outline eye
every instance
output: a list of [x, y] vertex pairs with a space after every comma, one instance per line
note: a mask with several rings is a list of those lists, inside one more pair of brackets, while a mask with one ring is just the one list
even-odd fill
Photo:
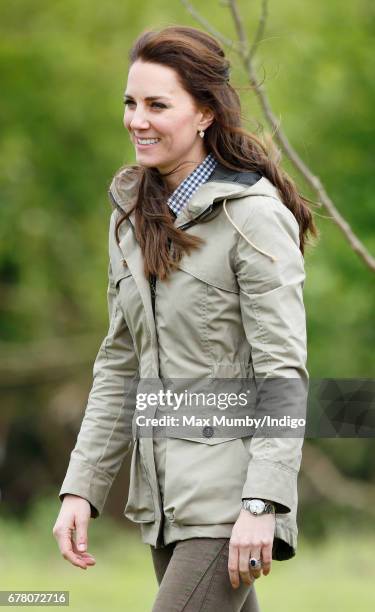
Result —
[[[164, 104], [160, 102], [152, 102], [151, 104], [152, 108], [159, 109], [164, 109], [168, 107]], [[125, 106], [130, 105], [135, 105], [135, 103], [133, 100], [129, 99], [124, 99], [123, 102]]]
[[153, 102], [152, 105], [155, 108], [163, 109], [167, 108], [165, 104], [157, 102]]

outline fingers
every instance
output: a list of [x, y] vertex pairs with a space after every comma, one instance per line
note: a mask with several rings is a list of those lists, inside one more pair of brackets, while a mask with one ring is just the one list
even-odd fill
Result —
[[229, 576], [231, 584], [234, 589], [238, 588], [240, 584], [239, 575], [238, 558], [239, 554], [237, 546], [229, 541], [228, 569]]
[[244, 583], [250, 585], [253, 583], [254, 579], [253, 570], [250, 571], [249, 563], [250, 555], [250, 548], [247, 546], [239, 546], [239, 569], [241, 578]]
[[69, 529], [70, 530], [66, 530], [58, 536], [58, 542], [61, 554], [68, 561], [72, 564], [83, 569], [87, 569], [86, 559], [82, 555], [82, 553], [78, 553], [73, 550], [73, 530]]
[[76, 535], [76, 543], [78, 551], [83, 552], [87, 552], [88, 540], [87, 532], [88, 530], [88, 517], [75, 517]]
[[[238, 588], [241, 580], [246, 584], [250, 585], [263, 574], [267, 575], [271, 572], [272, 554], [272, 544], [267, 544], [262, 547], [258, 546], [251, 548], [247, 545], [238, 544], [230, 541], [229, 544], [228, 571], [231, 584], [234, 589]], [[262, 567], [258, 569], [254, 569], [249, 566], [250, 558], [262, 559]]]
[[250, 558], [261, 559], [262, 564], [261, 568], [257, 569], [250, 567], [250, 572], [254, 579], [259, 578], [262, 574], [266, 576], [270, 573], [271, 569], [272, 559], [272, 543], [267, 543], [262, 546], [262, 548], [253, 548], [251, 553]]
[[[73, 565], [85, 570], [90, 566], [95, 565], [96, 561], [92, 555], [85, 550], [79, 550], [79, 545], [87, 549], [87, 527], [88, 521], [84, 518], [75, 520], [72, 516], [68, 520], [64, 520], [61, 524], [57, 523], [53, 530], [53, 534], [56, 539], [62, 556]], [[76, 527], [76, 542], [74, 539], [74, 527]]]
[[[250, 554], [248, 556], [248, 563], [249, 565], [250, 558], [254, 558], [257, 560], [262, 558], [261, 548], [259, 547], [253, 547], [251, 550]], [[249, 570], [251, 575], [255, 580], [261, 576], [262, 568], [257, 569], [250, 567], [249, 566]]]
[[76, 529], [75, 540], [73, 540], [72, 545], [73, 552], [84, 562], [86, 563], [86, 566], [90, 566], [95, 565], [96, 562], [94, 557], [89, 553], [87, 552], [88, 544], [88, 528], [89, 516], [77, 516], [75, 520]]
[[73, 540], [72, 544], [72, 548], [75, 555], [83, 561], [85, 562], [87, 566], [92, 566], [96, 564], [96, 560], [95, 560], [94, 556], [87, 552], [80, 552], [77, 548], [76, 544]]
[[[229, 543], [228, 569], [229, 577], [233, 588], [238, 588], [240, 584], [240, 579], [246, 584], [251, 585], [255, 578], [252, 570], [250, 571], [249, 563], [250, 555], [250, 548], [248, 545], [238, 544], [233, 541]], [[261, 572], [258, 570], [259, 576]]]
[[272, 543], [267, 543], [269, 544], [264, 545], [262, 549], [262, 558], [263, 562], [262, 565], [263, 575], [266, 575], [265, 576], [269, 574], [271, 570], [272, 558]]

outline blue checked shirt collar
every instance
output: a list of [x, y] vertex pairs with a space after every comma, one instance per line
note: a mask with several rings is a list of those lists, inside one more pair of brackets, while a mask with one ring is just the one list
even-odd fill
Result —
[[215, 168], [217, 164], [217, 161], [210, 152], [206, 157], [195, 169], [195, 170], [184, 179], [170, 196], [167, 203], [173, 212], [178, 216], [179, 214], [199, 187], [207, 181]]

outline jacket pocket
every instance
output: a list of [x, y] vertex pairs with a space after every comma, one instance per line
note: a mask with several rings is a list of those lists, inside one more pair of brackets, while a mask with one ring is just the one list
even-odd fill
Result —
[[165, 479], [164, 511], [168, 520], [184, 525], [201, 525], [229, 523], [233, 523], [237, 520], [240, 510], [242, 490], [247, 474], [249, 457], [241, 438], [168, 438], [167, 443]]
[[139, 523], [143, 523], [154, 522], [155, 518], [155, 511], [151, 487], [145, 467], [143, 463], [139, 448], [139, 439], [136, 439], [134, 443], [130, 471], [130, 483], [127, 503], [124, 512], [125, 516], [134, 522]]
[[239, 292], [238, 286], [234, 275], [228, 273], [225, 269], [225, 272], [217, 266], [212, 266], [210, 267], [204, 264], [202, 258], [198, 264], [199, 265], [194, 265], [190, 262], [185, 261], [178, 265], [179, 269], [187, 273], [208, 285], [228, 292], [238, 294]]

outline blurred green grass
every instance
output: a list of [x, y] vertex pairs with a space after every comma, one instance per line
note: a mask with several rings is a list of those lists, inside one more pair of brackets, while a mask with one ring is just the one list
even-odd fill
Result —
[[[82, 611], [89, 610], [94, 612], [108, 608], [112, 612], [146, 612], [151, 610], [157, 587], [148, 546], [143, 544], [137, 532], [120, 526], [105, 516], [90, 523], [89, 534], [89, 551], [96, 557], [97, 565], [84, 571], [70, 565], [61, 557], [51, 531], [59, 509], [59, 501], [54, 498], [46, 498], [37, 502], [27, 520], [21, 523], [9, 517], [0, 519], [0, 590], [68, 590], [70, 594], [70, 609]], [[374, 559], [375, 533], [357, 535], [354, 528], [351, 532], [336, 532], [320, 543], [313, 545], [300, 534], [299, 547], [296, 557], [288, 562], [274, 562], [271, 574], [258, 580], [256, 586], [262, 612], [276, 608], [279, 612], [309, 611], [330, 612], [335, 609], [345, 612], [355, 609], [366, 612], [374, 609], [374, 591], [375, 567]]]

